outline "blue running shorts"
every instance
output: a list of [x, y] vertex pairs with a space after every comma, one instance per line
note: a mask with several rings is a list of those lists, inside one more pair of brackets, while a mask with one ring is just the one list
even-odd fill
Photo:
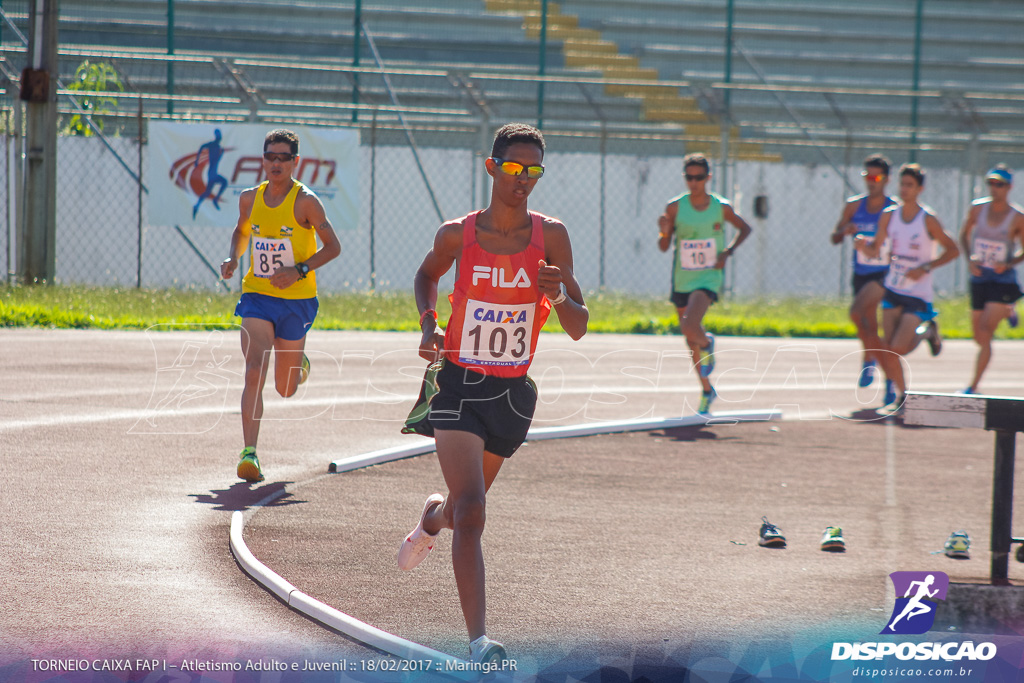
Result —
[[252, 292], [242, 294], [234, 313], [241, 318], [255, 318], [269, 321], [274, 325], [275, 336], [283, 340], [296, 341], [302, 339], [306, 334], [317, 316], [319, 304], [316, 297], [305, 299], [285, 299]]

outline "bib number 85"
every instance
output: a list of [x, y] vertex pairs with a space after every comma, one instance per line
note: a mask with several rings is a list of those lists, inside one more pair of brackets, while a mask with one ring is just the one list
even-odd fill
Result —
[[291, 267], [295, 265], [295, 259], [290, 240], [256, 237], [253, 240], [253, 272], [255, 276], [263, 278], [270, 278], [278, 268]]

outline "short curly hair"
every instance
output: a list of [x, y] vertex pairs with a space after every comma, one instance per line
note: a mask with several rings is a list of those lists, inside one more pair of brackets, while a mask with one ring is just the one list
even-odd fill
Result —
[[545, 151], [545, 141], [542, 132], [535, 127], [522, 123], [509, 123], [500, 127], [495, 133], [491, 153], [492, 157], [502, 158], [510, 146], [521, 143], [534, 145], [540, 149], [542, 156]]

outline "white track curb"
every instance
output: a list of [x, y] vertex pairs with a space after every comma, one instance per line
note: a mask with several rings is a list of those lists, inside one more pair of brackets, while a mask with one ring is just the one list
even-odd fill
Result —
[[[230, 539], [230, 548], [242, 569], [256, 581], [272, 592], [288, 606], [318, 622], [372, 647], [404, 659], [431, 660], [438, 664], [438, 670], [457, 678], [476, 679], [480, 675], [474, 672], [471, 676], [463, 676], [458, 668], [466, 666], [464, 661], [452, 656], [426, 647], [376, 628], [351, 616], [341, 612], [303, 593], [263, 564], [252, 555], [242, 537], [244, 518], [242, 511], [234, 511], [231, 518]], [[452, 671], [445, 670], [446, 661], [455, 665]]]
[[[445, 674], [465, 680], [477, 680], [480, 672], [459, 670], [463, 660], [418, 644], [374, 627], [308, 596], [260, 562], [248, 549], [243, 539], [244, 517], [242, 511], [234, 511], [231, 518], [230, 547], [238, 563], [246, 573], [290, 607], [318, 622], [376, 649], [406, 659], [434, 660]], [[763, 411], [737, 411], [718, 413], [709, 416], [697, 415], [678, 418], [657, 418], [616, 421], [531, 429], [526, 441], [533, 441], [709, 424], [734, 424], [738, 422], [771, 421], [781, 419], [781, 410]], [[379, 450], [334, 461], [329, 466], [329, 472], [343, 472], [428, 453], [435, 451], [433, 439], [421, 439], [416, 444]], [[256, 509], [283, 494], [283, 490], [256, 504]], [[455, 667], [450, 672], [444, 665], [450, 661]]]
[[[709, 415], [695, 415], [677, 418], [651, 418], [587, 423], [583, 424], [529, 429], [526, 441], [534, 441], [595, 435], [712, 424], [733, 424], [741, 422], [781, 420], [782, 412], [777, 410], [760, 411], [746, 410], [716, 413]], [[328, 471], [339, 473], [405, 458], [426, 454], [434, 451], [434, 439], [420, 438], [416, 444], [380, 450], [336, 460], [329, 464]]]

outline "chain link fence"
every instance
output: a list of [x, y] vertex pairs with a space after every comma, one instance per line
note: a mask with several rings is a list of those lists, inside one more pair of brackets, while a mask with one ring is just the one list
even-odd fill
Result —
[[[227, 10], [201, 1], [180, 6], [178, 54], [162, 50], [168, 26], [167, 3], [100, 6], [62, 2], [60, 137], [58, 141], [57, 281], [65, 284], [218, 288], [216, 266], [226, 254], [237, 207], [226, 201], [219, 225], [161, 229], [147, 224], [147, 127], [150, 120], [264, 123], [269, 128], [293, 125], [355, 127], [361, 134], [358, 225], [337, 225], [343, 255], [317, 275], [321, 291], [406, 290], [440, 223], [486, 205], [490, 182], [482, 168], [493, 130], [510, 119], [542, 124], [548, 140], [547, 173], [532, 195], [530, 208], [563, 219], [573, 239], [576, 273], [583, 287], [659, 297], [668, 294], [672, 256], [657, 251], [657, 218], [669, 200], [683, 191], [681, 159], [687, 152], [704, 152], [712, 159], [712, 189], [730, 198], [755, 231], [729, 264], [725, 284], [732, 297], [845, 297], [850, 291], [850, 245], [832, 246], [828, 237], [848, 196], [861, 191], [860, 163], [869, 153], [884, 152], [898, 165], [913, 158], [930, 172], [922, 201], [933, 207], [947, 231], [955, 234], [973, 198], [982, 195], [981, 171], [997, 162], [1024, 159], [1019, 145], [964, 128], [964, 103], [987, 102], [1005, 118], [1016, 98], [987, 99], [935, 95], [921, 111], [923, 144], [912, 145], [905, 134], [908, 93], [896, 88], [858, 95], [845, 80], [830, 86], [825, 73], [811, 90], [772, 84], [764, 77], [785, 61], [771, 32], [769, 9], [738, 4], [736, 46], [725, 53], [715, 37], [727, 20], [724, 4], [703, 18], [709, 31], [693, 33], [685, 45], [638, 43], [639, 37], [689, 17], [694, 7], [658, 2], [628, 21], [606, 3], [568, 2], [562, 7], [617, 46], [688, 80], [639, 81], [574, 66], [570, 39], [549, 45], [547, 77], [536, 76], [537, 43], [515, 18], [460, 5], [451, 9], [445, 34], [453, 44], [461, 40], [459, 25], [496, 31], [503, 39], [501, 50], [486, 51], [467, 40], [463, 63], [446, 63], [451, 45], [420, 53], [415, 22], [438, 22], [430, 3], [373, 6], [364, 17], [363, 41], [353, 41], [352, 8], [331, 3], [298, 9], [266, 39], [278, 47], [294, 44], [296, 35], [309, 31], [303, 60], [258, 53], [249, 40], [258, 30], [244, 22], [214, 45], [209, 26]], [[0, 6], [7, 21], [0, 26], [5, 83], [0, 102], [5, 119], [2, 189], [8, 210], [2, 239], [10, 279], [17, 270], [16, 228], [24, 190], [19, 184], [24, 126], [16, 79], [26, 61], [22, 39], [28, 14], [26, 0], [8, 0]], [[661, 104], [685, 95], [700, 104], [703, 123], [650, 118], [651, 104], [636, 92], [662, 92]], [[86, 66], [109, 65], [116, 81], [103, 93], [71, 88]], [[960, 261], [936, 273], [937, 288], [944, 294], [964, 293], [967, 279]], [[281, 12], [277, 3], [249, 0], [250, 23]], [[103, 127], [101, 136], [73, 119], [84, 102]], [[913, 30], [912, 17], [897, 7], [890, 32]], [[938, 79], [944, 64], [925, 62], [925, 75]], [[863, 28], [853, 27], [843, 39], [848, 47]], [[754, 202], [759, 196], [768, 214], [755, 217]], [[735, 62], [730, 72], [722, 63], [731, 53]], [[203, 44], [223, 51], [204, 54]], [[940, 129], [942, 115], [953, 123]], [[360, 45], [362, 62], [351, 53]]]
[[[57, 282], [68, 284], [157, 287], [219, 287], [214, 267], [226, 254], [237, 211], [235, 203], [225, 203], [222, 225], [182, 230], [149, 227], [145, 222], [145, 146], [136, 139], [60, 136], [58, 143]], [[583, 287], [644, 295], [667, 295], [672, 257], [657, 250], [657, 219], [668, 201], [683, 191], [681, 153], [668, 156], [558, 152], [562, 136], [548, 135], [547, 172], [532, 194], [530, 208], [563, 219], [572, 235], [576, 274]], [[725, 168], [714, 158], [712, 186], [729, 198], [755, 231], [730, 262], [726, 287], [735, 297], [782, 296], [839, 297], [849, 293], [849, 242], [833, 247], [828, 238], [852, 189], [861, 183], [859, 164], [837, 171], [826, 165], [736, 161]], [[337, 225], [343, 255], [317, 275], [322, 291], [406, 290], [441, 221], [409, 145], [376, 144], [363, 132], [360, 163], [360, 225]], [[422, 147], [418, 153], [445, 221], [486, 205], [489, 185], [482, 169], [487, 150], [480, 150], [475, 134], [466, 149]], [[974, 195], [973, 180], [958, 169], [931, 168], [922, 201], [932, 207], [947, 230], [955, 235]], [[966, 289], [965, 274], [959, 262], [935, 274], [940, 292], [957, 295]], [[6, 199], [14, 182], [17, 136], [4, 135], [6, 153], [1, 187]], [[17, 202], [9, 202], [4, 242], [11, 273], [16, 262], [11, 235]], [[767, 217], [755, 218], [754, 198], [766, 197]], [[717, 182], [720, 175], [728, 176], [727, 188]]]

